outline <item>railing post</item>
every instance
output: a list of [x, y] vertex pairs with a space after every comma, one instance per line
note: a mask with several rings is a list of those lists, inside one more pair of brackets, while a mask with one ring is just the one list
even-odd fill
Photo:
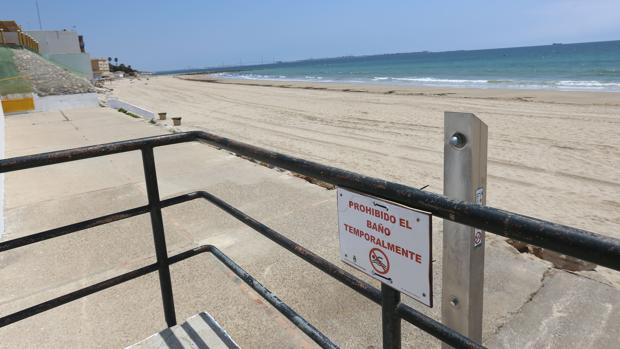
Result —
[[[484, 231], [450, 221], [444, 219], [443, 224], [442, 306], [442, 320], [444, 324], [478, 342], [482, 341], [482, 321], [484, 274]], [[444, 116], [444, 195], [452, 199], [474, 202], [483, 205], [486, 201], [487, 144], [487, 126], [473, 114], [446, 112]], [[442, 349], [451, 348], [448, 344], [443, 344]]]
[[400, 316], [396, 313], [396, 308], [400, 302], [400, 292], [383, 283], [381, 285], [381, 291], [382, 325], [383, 349], [401, 349], [401, 321]]
[[148, 203], [149, 207], [158, 267], [159, 276], [165, 319], [168, 327], [176, 326], [176, 318], [170, 273], [169, 269], [168, 258], [161, 208], [153, 149], [152, 147], [146, 147], [141, 149], [142, 155], [146, 186], [148, 197]]

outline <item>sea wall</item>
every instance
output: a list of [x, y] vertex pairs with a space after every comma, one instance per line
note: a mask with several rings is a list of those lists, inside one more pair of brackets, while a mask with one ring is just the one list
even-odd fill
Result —
[[43, 56], [53, 62], [60, 66], [65, 68], [75, 73], [88, 79], [93, 79], [93, 74], [90, 57], [87, 53], [68, 53], [66, 54], [44, 54]]
[[96, 93], [83, 93], [79, 94], [57, 95], [40, 97], [35, 94], [34, 105], [35, 103], [35, 112], [45, 112], [67, 109], [95, 107], [99, 105], [99, 101]]
[[151, 111], [146, 109], [129, 103], [124, 101], [122, 101], [115, 97], [108, 97], [108, 106], [114, 109], [123, 109], [134, 114], [142, 117], [146, 119], [155, 119], [155, 113]]

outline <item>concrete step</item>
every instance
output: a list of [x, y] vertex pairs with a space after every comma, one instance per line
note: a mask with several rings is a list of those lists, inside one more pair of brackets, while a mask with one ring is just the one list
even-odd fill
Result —
[[240, 348], [212, 316], [204, 311], [189, 318], [183, 323], [164, 330], [149, 337], [142, 341], [127, 347], [127, 349], [223, 349]]

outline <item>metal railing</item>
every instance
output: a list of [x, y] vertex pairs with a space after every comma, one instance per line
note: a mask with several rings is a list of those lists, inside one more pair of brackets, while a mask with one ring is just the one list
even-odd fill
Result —
[[271, 240], [382, 307], [383, 348], [401, 348], [401, 320], [405, 320], [451, 346], [461, 348], [485, 348], [478, 343], [401, 302], [399, 292], [383, 284], [379, 290], [242, 212], [208, 192], [200, 191], [160, 200], [153, 151], [153, 147], [196, 141], [206, 143], [258, 161], [338, 186], [344, 187], [431, 213], [439, 217], [485, 230], [492, 233], [532, 244], [620, 271], [620, 240], [579, 229], [549, 222], [493, 208], [450, 199], [443, 196], [396, 183], [370, 177], [271, 151], [204, 132], [189, 132], [138, 139], [0, 160], [0, 173], [9, 172], [132, 151], [141, 150], [148, 196], [148, 205], [142, 206], [11, 240], [0, 243], [0, 253], [6, 251], [139, 215], [149, 213], [151, 218], [157, 261], [148, 265], [2, 317], [0, 323], [2, 327], [97, 292], [158, 270], [165, 318], [167, 326], [175, 326], [176, 320], [169, 265], [206, 252], [211, 253], [324, 349], [337, 347], [333, 342], [214, 246], [205, 245], [171, 256], [167, 253], [161, 209], [199, 198], [204, 199]]

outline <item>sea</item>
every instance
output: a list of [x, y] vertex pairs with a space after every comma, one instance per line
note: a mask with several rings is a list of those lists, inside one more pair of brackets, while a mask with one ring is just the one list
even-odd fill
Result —
[[173, 72], [210, 72], [221, 78], [256, 80], [309, 81], [313, 82], [379, 84], [443, 87], [533, 89], [598, 91], [620, 92], [620, 40], [614, 41], [566, 44], [556, 43], [549, 45], [525, 47], [437, 52], [417, 52], [315, 59], [248, 66], [227, 67]]

